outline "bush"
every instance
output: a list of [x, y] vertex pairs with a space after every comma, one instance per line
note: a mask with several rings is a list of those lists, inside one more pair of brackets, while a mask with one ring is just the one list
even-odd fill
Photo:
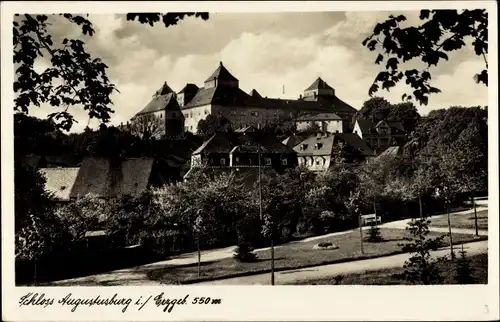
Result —
[[238, 260], [242, 262], [253, 262], [257, 260], [257, 256], [253, 251], [253, 247], [251, 247], [250, 243], [245, 240], [245, 239], [241, 238], [238, 242], [238, 246], [235, 252], [235, 253], [234, 257]]

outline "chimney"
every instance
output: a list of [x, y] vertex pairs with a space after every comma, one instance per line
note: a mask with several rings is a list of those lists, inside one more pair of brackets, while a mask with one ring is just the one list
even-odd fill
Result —
[[299, 99], [300, 100], [304, 99], [303, 98], [302, 94], [300, 94]]

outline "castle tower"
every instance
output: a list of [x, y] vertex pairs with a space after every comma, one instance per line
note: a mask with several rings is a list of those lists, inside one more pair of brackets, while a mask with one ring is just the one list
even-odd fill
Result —
[[304, 99], [307, 100], [312, 100], [316, 101], [319, 99], [326, 98], [330, 98], [335, 96], [335, 92], [333, 88], [329, 86], [326, 82], [319, 77], [308, 87], [308, 88], [304, 90]]
[[236, 78], [224, 67], [221, 61], [219, 66], [210, 77], [206, 79], [204, 83], [206, 89], [221, 86], [235, 87], [238, 88], [239, 86], [239, 82], [237, 78]]

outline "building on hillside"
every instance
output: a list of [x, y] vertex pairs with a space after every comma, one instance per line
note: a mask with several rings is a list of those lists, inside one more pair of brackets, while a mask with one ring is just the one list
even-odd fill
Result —
[[[261, 126], [267, 123], [272, 123], [284, 119], [294, 120], [298, 116], [306, 114], [334, 113], [342, 119], [344, 132], [348, 129], [357, 110], [337, 97], [334, 90], [320, 78], [304, 91], [304, 96], [294, 100], [262, 97], [255, 89], [248, 94], [239, 88], [239, 80], [229, 72], [221, 62], [218, 67], [205, 81], [201, 88], [194, 84], [188, 83], [177, 95], [165, 84], [155, 95], [152, 102], [137, 114], [154, 113], [175, 124], [181, 119], [176, 117], [180, 108], [184, 124], [184, 129], [196, 134], [199, 121], [205, 119], [208, 115], [223, 116], [229, 120], [234, 127], [242, 127], [250, 125]], [[167, 116], [162, 110], [171, 111]], [[172, 126], [172, 132], [180, 128]], [[168, 130], [169, 125], [167, 121], [166, 126]], [[170, 99], [175, 96], [175, 100]]]
[[296, 125], [297, 131], [303, 131], [315, 125], [319, 131], [331, 133], [343, 133], [343, 121], [341, 117], [334, 113], [321, 113], [317, 114], [310, 114], [299, 116], [296, 121]]
[[274, 136], [257, 129], [253, 125], [245, 128], [231, 132], [217, 132], [200, 146], [197, 150], [193, 152], [191, 159], [191, 170], [186, 174], [185, 179], [189, 179], [192, 174], [191, 172], [201, 168], [220, 168], [224, 169], [229, 168], [237, 169], [244, 168], [257, 168], [259, 165], [259, 153], [260, 155], [260, 166], [263, 168], [271, 168], [281, 174], [285, 169], [297, 166], [297, 159], [295, 151], [282, 143]]
[[105, 199], [124, 196], [126, 195], [135, 197], [146, 191], [147, 187], [157, 186], [161, 186], [167, 182], [165, 178], [167, 170], [152, 158], [132, 158], [121, 160], [113, 160], [102, 158], [85, 158], [82, 162], [78, 172], [69, 196], [70, 199], [78, 199], [88, 194], [92, 194]]
[[307, 138], [296, 145], [293, 149], [297, 152], [298, 164], [306, 166], [311, 171], [317, 172], [326, 171], [332, 164], [334, 158], [337, 157], [337, 147], [343, 152], [343, 156], [347, 162], [357, 162], [366, 160], [374, 157], [374, 153], [360, 137], [352, 133], [338, 133], [334, 134], [326, 133], [318, 133]]
[[[160, 136], [166, 135], [167, 136], [174, 136], [184, 132], [184, 117], [180, 110], [179, 101], [180, 100], [175, 92], [165, 82], [159, 90], [155, 92], [150, 102], [130, 120], [133, 122], [136, 119], [142, 116], [155, 116], [160, 120], [164, 128]], [[186, 94], [192, 88], [190, 87], [186, 91], [187, 85], [180, 94], [183, 97], [190, 97]]]
[[380, 121], [375, 124], [370, 120], [364, 119], [360, 119], [355, 122], [353, 133], [359, 135], [377, 154], [385, 150], [391, 146], [400, 146], [404, 145], [406, 138], [406, 132], [401, 122], [394, 122]]

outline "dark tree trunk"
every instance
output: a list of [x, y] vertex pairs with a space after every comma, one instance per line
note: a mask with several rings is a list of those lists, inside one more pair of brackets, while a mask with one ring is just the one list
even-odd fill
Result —
[[455, 255], [453, 249], [453, 244], [452, 235], [451, 224], [449, 207], [449, 203], [447, 200], [446, 204], [446, 208], [448, 225], [449, 234], [450, 248], [451, 259], [455, 259]]
[[421, 195], [419, 193], [418, 201], [419, 199], [419, 211], [420, 219], [424, 218], [423, 217], [423, 208]]
[[475, 201], [474, 196], [474, 192], [471, 192], [471, 199], [474, 212], [475, 229], [475, 233], [476, 237], [479, 236], [478, 231], [478, 223], [477, 210]]

